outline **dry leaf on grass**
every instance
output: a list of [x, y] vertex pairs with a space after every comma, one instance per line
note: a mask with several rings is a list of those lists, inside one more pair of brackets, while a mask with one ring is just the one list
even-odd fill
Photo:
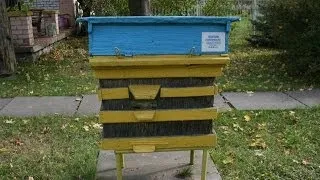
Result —
[[251, 121], [251, 117], [249, 115], [245, 115], [244, 118], [245, 121], [247, 122]]

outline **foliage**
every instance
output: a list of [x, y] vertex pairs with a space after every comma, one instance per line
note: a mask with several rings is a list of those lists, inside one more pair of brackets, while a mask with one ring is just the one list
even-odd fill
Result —
[[197, 0], [151, 0], [151, 6], [153, 13], [153, 15], [180, 15], [178, 16], [194, 15], [196, 10]]
[[235, 8], [236, 3], [235, 0], [208, 0], [202, 10], [204, 15], [209, 16], [221, 16], [232, 15], [236, 13]]
[[128, 0], [94, 0], [93, 3], [92, 10], [94, 11], [94, 15], [99, 16], [125, 16], [129, 15]]
[[[320, 72], [320, 20], [320, 4], [318, 0], [284, 0], [280, 1], [274, 0], [270, 0], [263, 4], [260, 9], [261, 15], [254, 24], [259, 32], [258, 36], [253, 37], [259, 40], [261, 39], [276, 47], [283, 49], [286, 53], [287, 63], [290, 72], [296, 75], [306, 75], [314, 78], [313, 74], [317, 76]], [[261, 43], [261, 41], [254, 41], [255, 42]]]
[[17, 0], [17, 3], [11, 7], [8, 7], [7, 10], [10, 11], [17, 11], [28, 12], [32, 6], [32, 5], [34, 2], [34, 0]]

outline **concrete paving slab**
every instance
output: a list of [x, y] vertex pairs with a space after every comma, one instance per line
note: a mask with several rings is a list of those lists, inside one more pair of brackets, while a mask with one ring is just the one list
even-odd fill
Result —
[[228, 103], [226, 102], [225, 101], [221, 95], [215, 95], [214, 100], [214, 105], [212, 106], [217, 107], [218, 111], [220, 112], [224, 112], [232, 110]]
[[4, 108], [6, 105], [12, 101], [12, 98], [6, 98], [4, 99], [0, 99], [0, 110]]
[[[185, 180], [196, 180], [200, 179], [201, 175], [201, 167], [202, 151], [195, 151], [195, 164], [192, 166], [188, 165], [189, 161], [189, 155], [190, 151], [179, 151], [175, 152], [148, 153], [136, 154], [125, 154], [125, 167], [123, 170], [123, 174], [124, 180], [182, 180], [175, 176], [185, 168], [191, 167], [193, 174], [193, 176], [189, 178], [185, 178]], [[115, 157], [112, 151], [100, 151], [97, 164], [96, 180], [116, 180]], [[209, 156], [208, 163], [207, 180], [218, 180], [222, 179]]]
[[320, 104], [320, 89], [315, 89], [311, 90], [301, 91], [295, 91], [287, 92], [285, 93], [297, 100], [310, 107], [317, 106], [319, 106]]
[[292, 98], [286, 94], [285, 94], [281, 92], [257, 92], [253, 93], [223, 93], [223, 95], [236, 109], [241, 110], [266, 110], [287, 109], [302, 108], [306, 107], [305, 105]]
[[97, 95], [85, 95], [82, 100], [78, 109], [77, 114], [82, 115], [96, 115], [98, 114], [100, 109], [101, 103], [99, 100]]
[[80, 102], [81, 101], [76, 101], [77, 97], [63, 97], [54, 96], [50, 97], [16, 97], [0, 111], [0, 116], [36, 116], [61, 114], [62, 115], [74, 115], [78, 106]]

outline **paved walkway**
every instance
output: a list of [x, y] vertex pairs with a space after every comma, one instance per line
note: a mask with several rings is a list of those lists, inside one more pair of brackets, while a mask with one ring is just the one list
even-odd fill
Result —
[[[19, 97], [4, 99], [0, 99], [0, 116], [22, 116], [20, 117], [29, 116], [54, 115], [93, 115], [98, 114], [100, 108], [100, 104], [96, 95], [86, 95], [82, 97], [64, 96], [28, 97]], [[266, 110], [285, 109], [308, 108], [320, 105], [320, 89], [312, 89], [314, 90], [282, 92], [262, 92], [246, 93], [242, 92], [238, 93], [228, 92], [216, 96], [214, 105], [221, 111], [227, 111], [232, 109], [245, 110]]]

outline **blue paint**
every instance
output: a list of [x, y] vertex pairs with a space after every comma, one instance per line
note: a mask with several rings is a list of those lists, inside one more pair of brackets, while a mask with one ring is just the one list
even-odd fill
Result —
[[[167, 16], [142, 16], [138, 17], [92, 17], [80, 19], [83, 20], [88, 21], [88, 26], [90, 30], [89, 37], [89, 49], [90, 55], [116, 55], [116, 49], [120, 50], [121, 55], [131, 56], [134, 55], [142, 55], [189, 54], [191, 49], [194, 48], [194, 54], [220, 54], [228, 52], [228, 43], [230, 27], [230, 23], [240, 19], [236, 17], [209, 17]], [[223, 51], [207, 52], [202, 52], [202, 32], [225, 32], [225, 48]]]

